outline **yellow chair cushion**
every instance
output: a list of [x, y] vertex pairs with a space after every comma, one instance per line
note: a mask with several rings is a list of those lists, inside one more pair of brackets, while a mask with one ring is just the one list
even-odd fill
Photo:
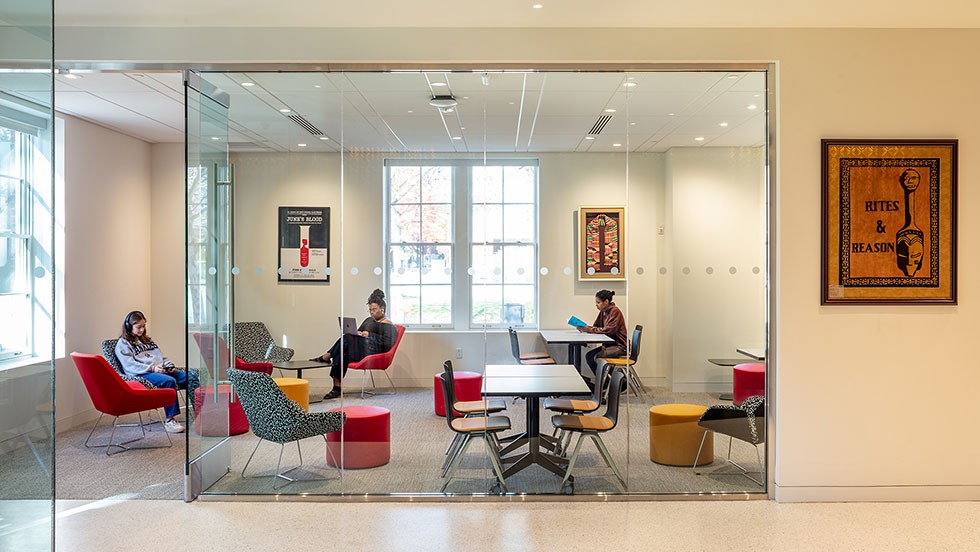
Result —
[[650, 459], [656, 463], [674, 466], [693, 466], [705, 432], [709, 434], [704, 440], [704, 445], [698, 460], [698, 465], [710, 464], [714, 456], [713, 447], [714, 441], [712, 432], [700, 427], [697, 422], [708, 407], [688, 404], [667, 404], [652, 406], [649, 411], [650, 431]]

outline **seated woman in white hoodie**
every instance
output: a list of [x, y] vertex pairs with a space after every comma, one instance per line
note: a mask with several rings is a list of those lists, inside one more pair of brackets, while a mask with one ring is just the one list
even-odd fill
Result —
[[[155, 387], [178, 389], [187, 385], [187, 372], [176, 368], [173, 362], [165, 357], [146, 331], [147, 320], [144, 314], [137, 310], [127, 314], [123, 324], [122, 332], [115, 348], [115, 354], [127, 374], [141, 377], [151, 382]], [[183, 425], [174, 418], [180, 413], [179, 403], [176, 399], [174, 404], [165, 408], [166, 420], [165, 427], [168, 432], [179, 433], [184, 431]]]

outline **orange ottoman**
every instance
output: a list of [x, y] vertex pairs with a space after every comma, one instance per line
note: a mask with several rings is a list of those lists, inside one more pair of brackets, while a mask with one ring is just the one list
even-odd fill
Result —
[[766, 365], [762, 363], [746, 363], [733, 366], [733, 404], [737, 406], [741, 405], [746, 398], [756, 395], [765, 395], [765, 369]]
[[340, 463], [340, 467], [345, 469], [374, 467], [387, 464], [390, 459], [390, 411], [383, 407], [358, 405], [332, 409], [333, 413], [341, 411], [346, 414], [346, 420], [341, 431], [326, 434], [327, 447], [334, 454], [327, 453], [326, 458], [328, 465], [336, 465], [332, 459], [336, 458]]
[[708, 438], [704, 440], [704, 447], [701, 452], [701, 465], [710, 464], [714, 458], [713, 446], [714, 442], [713, 433], [698, 425], [698, 421], [707, 408], [703, 406], [687, 404], [666, 404], [651, 407], [649, 411], [650, 431], [650, 459], [656, 463], [674, 466], [693, 466], [705, 431], [709, 433]]
[[205, 436], [214, 436], [237, 435], [249, 431], [249, 425], [240, 401], [232, 393], [230, 384], [219, 384], [217, 392], [217, 398], [215, 398], [213, 386], [204, 386], [195, 390], [194, 397], [194, 426], [198, 434]]
[[288, 398], [296, 402], [305, 410], [309, 411], [309, 383], [307, 379], [284, 377], [272, 378]]
[[[477, 401], [482, 399], [482, 375], [476, 372], [462, 371], [453, 371], [454, 383], [454, 390], [456, 401]], [[436, 415], [444, 417], [446, 415], [442, 384], [440, 379], [441, 373], [434, 375], [434, 411]]]

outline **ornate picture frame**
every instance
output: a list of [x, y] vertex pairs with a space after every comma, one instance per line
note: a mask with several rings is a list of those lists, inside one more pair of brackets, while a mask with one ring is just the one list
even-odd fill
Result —
[[625, 280], [625, 261], [624, 257], [625, 247], [625, 224], [623, 207], [579, 207], [578, 271], [580, 280]]
[[957, 140], [867, 140], [823, 139], [821, 143], [822, 163], [821, 304], [956, 304], [956, 240]]

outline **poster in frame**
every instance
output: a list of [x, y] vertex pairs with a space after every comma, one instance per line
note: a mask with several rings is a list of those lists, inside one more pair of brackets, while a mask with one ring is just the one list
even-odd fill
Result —
[[956, 244], [957, 140], [870, 140], [824, 139], [821, 143], [822, 176], [821, 219], [821, 304], [956, 304]]
[[310, 282], [325, 283], [329, 282], [329, 237], [330, 209], [326, 207], [287, 207], [279, 206], [278, 211], [278, 253], [279, 265], [277, 273], [279, 282]]
[[579, 267], [578, 274], [580, 280], [625, 280], [625, 261], [624, 257], [625, 247], [624, 207], [579, 207], [579, 230], [578, 251]]

